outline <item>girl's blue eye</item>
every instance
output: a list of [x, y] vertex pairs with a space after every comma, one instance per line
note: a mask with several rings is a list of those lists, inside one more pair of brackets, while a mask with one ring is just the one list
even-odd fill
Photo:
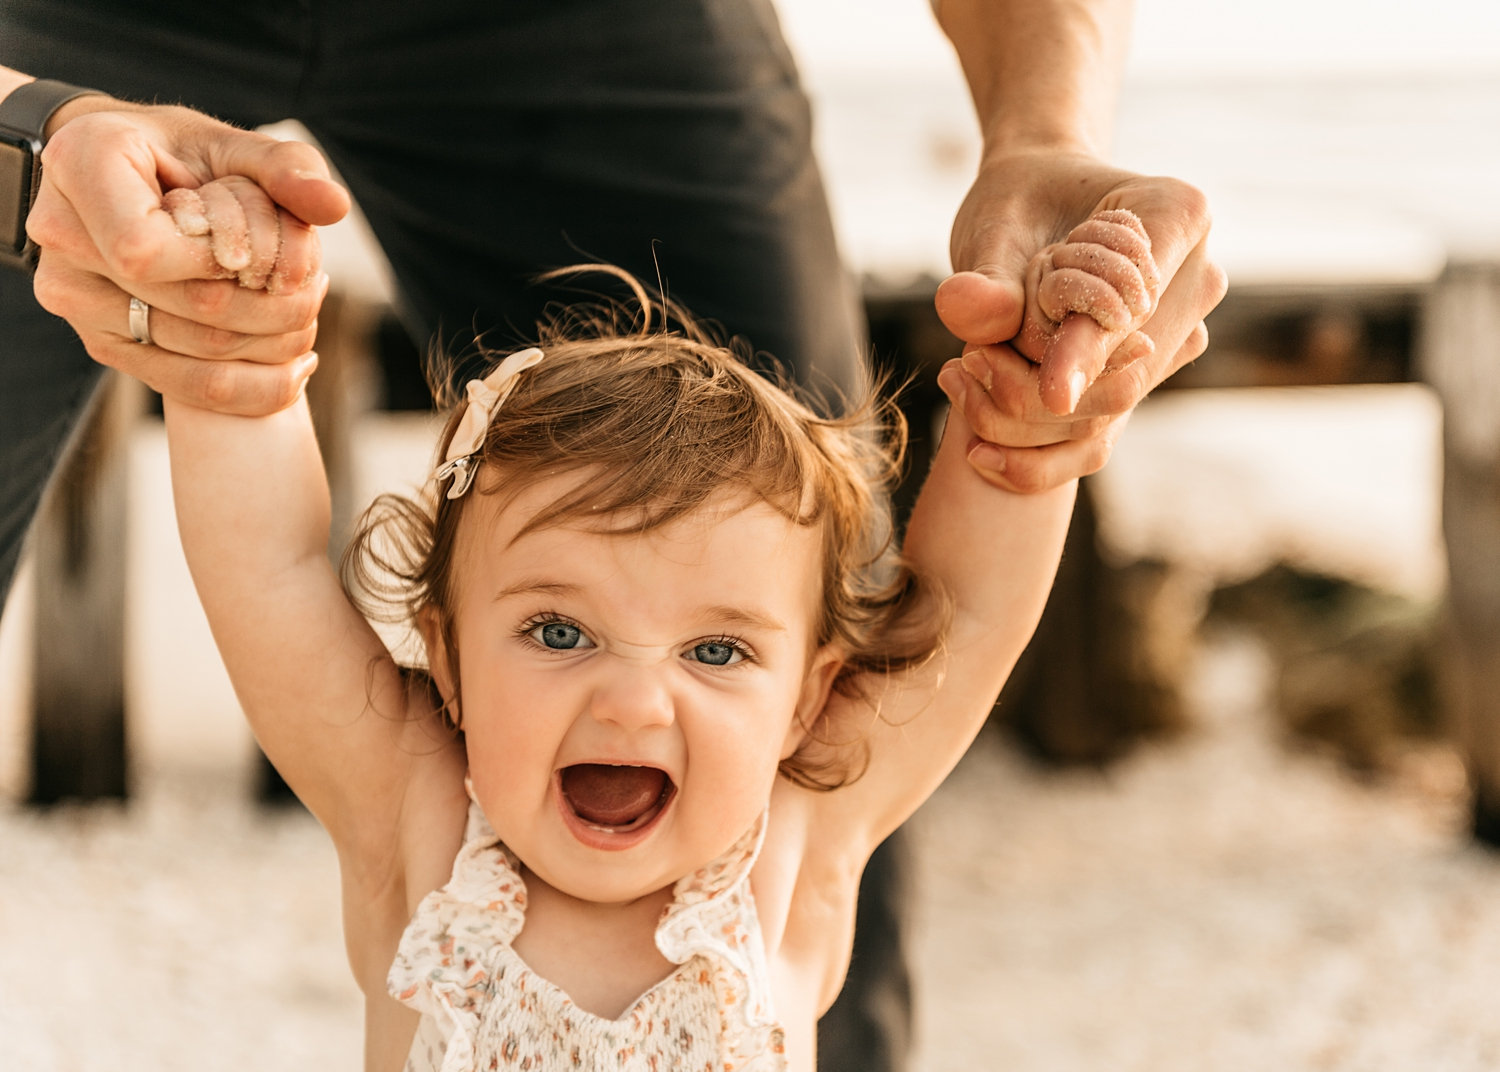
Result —
[[705, 641], [694, 646], [692, 650], [692, 658], [696, 661], [709, 665], [718, 666], [730, 665], [743, 660], [744, 654], [734, 645], [725, 641]]
[[538, 625], [530, 631], [530, 637], [550, 649], [559, 650], [567, 650], [593, 647], [592, 643], [579, 627], [568, 622], [552, 621]]

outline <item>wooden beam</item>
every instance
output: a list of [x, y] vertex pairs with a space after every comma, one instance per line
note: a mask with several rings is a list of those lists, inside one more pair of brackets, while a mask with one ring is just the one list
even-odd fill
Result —
[[1432, 290], [1425, 312], [1420, 353], [1422, 376], [1438, 392], [1444, 411], [1443, 525], [1450, 575], [1440, 669], [1444, 702], [1471, 776], [1474, 832], [1483, 841], [1500, 846], [1500, 263], [1457, 263], [1450, 266]]
[[143, 392], [137, 383], [111, 373], [103, 380], [89, 416], [43, 500], [32, 538], [35, 568], [33, 735], [30, 803], [51, 804], [67, 799], [94, 800], [126, 797], [129, 770], [125, 728], [124, 633], [128, 433], [143, 404]]

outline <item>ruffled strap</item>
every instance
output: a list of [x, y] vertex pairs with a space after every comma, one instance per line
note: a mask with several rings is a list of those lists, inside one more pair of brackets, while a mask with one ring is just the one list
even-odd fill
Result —
[[700, 954], [712, 964], [711, 978], [721, 1019], [721, 1066], [741, 1072], [771, 1072], [785, 1068], [783, 1028], [776, 1022], [770, 991], [766, 953], [749, 879], [765, 837], [767, 817], [764, 811], [755, 825], [723, 855], [675, 883], [673, 901], [664, 911], [656, 933], [656, 943], [665, 958], [679, 965]]
[[450, 882], [423, 898], [402, 936], [387, 979], [388, 991], [399, 1001], [446, 1027], [447, 1044], [442, 1054], [441, 1072], [470, 1072], [474, 1067], [476, 1038], [484, 1002], [494, 993], [492, 951], [513, 941], [524, 925], [527, 890], [516, 865], [475, 802], [471, 802], [463, 845], [456, 858]]

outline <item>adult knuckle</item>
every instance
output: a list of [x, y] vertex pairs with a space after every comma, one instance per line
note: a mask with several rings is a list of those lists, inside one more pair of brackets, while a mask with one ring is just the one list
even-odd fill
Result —
[[1202, 285], [1203, 301], [1206, 307], [1210, 309], [1218, 305], [1227, 293], [1229, 284], [1227, 272], [1216, 262], [1208, 261], [1204, 269]]
[[73, 288], [67, 284], [67, 273], [58, 271], [48, 263], [48, 259], [44, 256], [38, 265], [36, 273], [33, 278], [33, 291], [39, 305], [49, 313], [67, 319], [74, 309], [75, 294]]
[[313, 288], [302, 288], [295, 293], [287, 306], [286, 320], [283, 330], [292, 331], [303, 330], [316, 325], [321, 308], [320, 294]]
[[292, 405], [296, 400], [300, 391], [300, 386], [290, 375], [282, 374], [277, 377], [274, 388], [268, 392], [268, 406], [264, 412], [278, 412]]
[[123, 282], [139, 282], [149, 278], [154, 264], [160, 253], [160, 245], [144, 221], [137, 221], [127, 226], [100, 250], [101, 255], [115, 276]]
[[1092, 439], [1104, 435], [1109, 428], [1112, 421], [1110, 417], [1098, 416], [1080, 420], [1073, 423], [1069, 430], [1069, 437], [1076, 440], [1083, 440]]
[[994, 408], [998, 415], [1012, 420], [1024, 418], [1036, 389], [1030, 378], [1024, 379], [997, 376], [988, 394]]
[[187, 281], [184, 285], [183, 295], [193, 319], [206, 323], [222, 319], [229, 310], [235, 298], [234, 286], [226, 281], [199, 279]]
[[1032, 494], [1046, 490], [1045, 468], [1034, 452], [1013, 451], [1007, 459], [1005, 474], [1007, 480], [1015, 491], [1022, 494]]
[[198, 347], [200, 355], [206, 357], [224, 357], [235, 353], [243, 347], [249, 338], [247, 335], [219, 327], [207, 326], [202, 329]]
[[[1093, 401], [1095, 406], [1102, 415], [1099, 419], [1106, 427], [1112, 419], [1131, 410], [1144, 399], [1156, 384], [1143, 361], [1138, 361], [1096, 381], [1097, 394]], [[1100, 429], [1090, 434], [1100, 434], [1104, 429]]]
[[133, 352], [138, 344], [130, 343], [123, 344], [105, 334], [91, 332], [79, 335], [87, 353], [97, 363], [142, 380], [150, 382], [139, 367], [139, 355]]
[[267, 160], [272, 167], [278, 169], [309, 171], [321, 174], [325, 171], [324, 161], [318, 151], [306, 143], [293, 140], [277, 141], [267, 149]]
[[1091, 444], [1089, 448], [1084, 454], [1081, 475], [1091, 475], [1100, 471], [1106, 466], [1112, 454], [1114, 446], [1114, 441], [1112, 437], [1103, 437]]
[[210, 410], [228, 411], [238, 403], [241, 395], [240, 370], [237, 366], [227, 363], [204, 362], [198, 369], [197, 380], [197, 394], [202, 404]]
[[315, 348], [317, 343], [318, 325], [315, 320], [313, 324], [299, 332], [291, 333], [288, 337], [289, 344], [287, 348], [293, 357], [298, 356]]
[[1194, 360], [1206, 352], [1210, 337], [1205, 324], [1200, 322], [1191, 331], [1185, 344], [1184, 348], [1189, 360]]
[[54, 207], [54, 202], [52, 198], [39, 197], [26, 220], [26, 231], [31, 240], [40, 247], [60, 248], [67, 240], [68, 234], [64, 224], [64, 215]]
[[283, 364], [314, 349], [316, 340], [316, 326], [312, 328], [293, 332], [289, 332], [258, 340], [252, 351], [247, 349], [243, 356], [260, 364], [271, 366]]
[[1187, 223], [1190, 232], [1196, 234], [1206, 234], [1211, 225], [1212, 217], [1209, 200], [1203, 191], [1190, 183], [1175, 178], [1168, 180], [1170, 193]]

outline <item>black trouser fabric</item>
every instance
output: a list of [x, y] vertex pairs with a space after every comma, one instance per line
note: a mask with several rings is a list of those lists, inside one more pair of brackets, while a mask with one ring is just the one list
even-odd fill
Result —
[[[435, 338], [460, 353], [478, 331], [493, 348], [526, 338], [547, 301], [577, 297], [532, 283], [538, 271], [583, 261], [608, 261], [665, 286], [671, 297], [786, 366], [799, 381], [834, 398], [864, 376], [856, 298], [838, 258], [821, 180], [812, 157], [809, 108], [768, 0], [260, 0], [253, 4], [218, 4], [201, 0], [0, 0], [0, 61], [21, 71], [98, 88], [128, 99], [190, 105], [244, 127], [297, 118], [317, 137], [364, 211], [392, 266], [407, 327], [421, 345]], [[34, 305], [27, 277], [0, 269], [0, 600], [9, 586], [21, 542], [43, 488], [99, 377], [69, 329]], [[896, 955], [857, 956], [846, 996], [825, 1021], [820, 1068], [871, 1071], [899, 1067], [909, 1013], [899, 939], [889, 918], [868, 937]], [[859, 970], [864, 962], [889, 962], [878, 980]], [[891, 904], [889, 881], [864, 899]]]

